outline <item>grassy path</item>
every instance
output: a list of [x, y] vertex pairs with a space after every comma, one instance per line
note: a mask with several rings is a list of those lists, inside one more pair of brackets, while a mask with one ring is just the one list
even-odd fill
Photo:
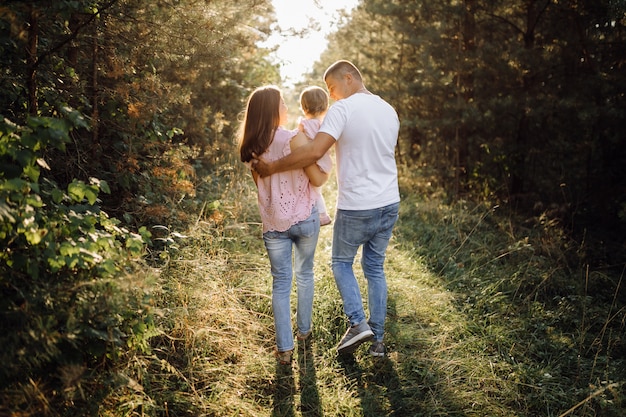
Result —
[[[188, 381], [195, 395], [202, 399], [202, 410], [211, 415], [287, 416], [362, 416], [413, 415], [425, 402], [438, 401], [436, 391], [424, 388], [431, 376], [423, 369], [426, 351], [432, 348], [432, 335], [450, 323], [441, 323], [451, 314], [450, 295], [432, 285], [432, 277], [418, 261], [391, 245], [388, 262], [389, 306], [387, 340], [389, 355], [384, 359], [371, 359], [363, 345], [350, 361], [338, 357], [335, 348], [347, 325], [330, 267], [332, 226], [322, 228], [316, 256], [316, 292], [314, 304], [314, 337], [310, 344], [297, 347], [292, 367], [279, 366], [273, 357], [274, 335], [271, 311], [271, 279], [268, 262], [260, 235], [260, 224], [241, 220], [257, 217], [253, 191], [247, 183], [232, 181], [222, 196], [223, 206], [206, 219], [199, 220], [191, 233], [196, 244], [188, 245], [169, 264], [172, 275], [163, 274], [164, 280], [177, 282], [178, 300], [173, 300], [174, 337], [181, 340], [187, 353]], [[327, 186], [326, 197], [330, 212], [334, 211], [334, 190]], [[215, 214], [231, 212], [232, 223]], [[364, 291], [365, 287], [360, 269], [356, 267]]]
[[[273, 356], [274, 342], [269, 265], [262, 241], [253, 183], [240, 180], [241, 173], [231, 172], [211, 209], [203, 212], [189, 232], [188, 243], [173, 253], [161, 275], [162, 293], [167, 294], [164, 326], [171, 329], [162, 346], [161, 366], [176, 375], [172, 401], [195, 405], [193, 415], [226, 416], [343, 416], [347, 417], [420, 416], [593, 416], [602, 408], [607, 416], [619, 416], [623, 408], [623, 394], [619, 394], [620, 362], [608, 356], [580, 357], [588, 341], [573, 339], [577, 331], [585, 330], [592, 342], [596, 328], [623, 330], [618, 321], [608, 323], [602, 310], [585, 312], [585, 328], [566, 329], [561, 323], [567, 314], [576, 317], [578, 297], [562, 298], [558, 304], [538, 303], [538, 296], [550, 289], [543, 267], [548, 265], [554, 277], [554, 258], [541, 253], [558, 253], [542, 235], [541, 247], [529, 250], [532, 237], [520, 239], [515, 230], [489, 219], [489, 209], [472, 213], [461, 206], [456, 212], [436, 203], [417, 202], [414, 197], [402, 199], [401, 216], [389, 248], [386, 266], [389, 290], [386, 341], [389, 355], [382, 359], [369, 358], [364, 345], [350, 358], [337, 357], [335, 348], [347, 325], [330, 267], [331, 227], [322, 227], [316, 255], [316, 289], [313, 320], [314, 338], [307, 346], [298, 346], [291, 366], [278, 365]], [[330, 213], [334, 212], [334, 191], [330, 185], [324, 189]], [[357, 260], [355, 267], [363, 292], [366, 287]], [[620, 347], [620, 339], [610, 335], [607, 345]], [[607, 375], [606, 382], [593, 383], [597, 375]], [[565, 412], [575, 405], [577, 414]]]
[[[260, 237], [260, 225], [253, 223], [224, 225], [223, 236], [196, 236], [201, 241], [219, 243], [220, 249], [197, 271], [183, 273], [189, 278], [198, 273], [198, 279], [191, 279], [187, 287], [187, 310], [194, 355], [191, 366], [195, 368], [194, 375], [209, 374], [207, 385], [198, 389], [198, 395], [215, 397], [220, 405], [208, 405], [214, 415], [287, 416], [349, 416], [484, 415], [485, 410], [474, 414], [471, 409], [482, 392], [468, 392], [465, 383], [455, 389], [456, 381], [471, 379], [475, 361], [473, 357], [468, 369], [455, 355], [452, 340], [464, 324], [452, 305], [452, 297], [418, 259], [403, 250], [392, 239], [386, 265], [389, 289], [389, 304], [386, 342], [390, 353], [383, 359], [370, 358], [363, 346], [349, 359], [338, 357], [335, 348], [347, 325], [330, 267], [330, 251], [333, 227], [322, 227], [316, 255], [316, 292], [314, 306], [314, 339], [306, 347], [299, 346], [291, 367], [277, 366], [273, 356], [273, 327], [270, 304], [271, 286], [269, 266]], [[233, 187], [227, 195], [247, 195], [253, 206], [238, 206], [242, 200], [227, 202], [233, 212], [254, 217], [255, 206], [251, 190], [242, 185]], [[325, 191], [329, 210], [333, 212], [334, 190], [328, 186]], [[365, 284], [357, 261], [355, 266], [366, 301]], [[208, 222], [206, 233], [215, 233]], [[216, 352], [204, 344], [217, 346]], [[201, 252], [191, 258], [202, 259]], [[192, 261], [193, 269], [200, 267]]]

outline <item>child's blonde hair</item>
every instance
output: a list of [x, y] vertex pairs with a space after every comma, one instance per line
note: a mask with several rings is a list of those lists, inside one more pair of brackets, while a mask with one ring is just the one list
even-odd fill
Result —
[[329, 104], [329, 97], [327, 93], [323, 88], [315, 86], [305, 88], [300, 95], [300, 107], [305, 114], [315, 117], [323, 114], [327, 111]]

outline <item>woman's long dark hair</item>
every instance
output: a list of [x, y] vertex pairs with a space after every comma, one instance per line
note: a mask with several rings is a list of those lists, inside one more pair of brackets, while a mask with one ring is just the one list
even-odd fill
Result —
[[259, 156], [266, 151], [273, 139], [274, 134], [280, 123], [280, 116], [279, 109], [281, 98], [281, 91], [275, 86], [266, 86], [255, 89], [248, 99], [246, 109], [239, 136], [239, 144], [240, 158], [242, 162], [249, 162], [253, 157], [253, 153]]

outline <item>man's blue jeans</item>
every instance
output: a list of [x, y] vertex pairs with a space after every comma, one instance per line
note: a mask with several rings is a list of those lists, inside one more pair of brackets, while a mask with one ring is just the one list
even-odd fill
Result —
[[353, 263], [359, 247], [363, 246], [361, 263], [368, 287], [368, 306], [370, 315], [369, 324], [374, 334], [374, 340], [383, 341], [387, 302], [387, 285], [383, 265], [385, 260], [386, 252], [399, 211], [399, 203], [395, 203], [385, 207], [368, 210], [337, 210], [333, 233], [332, 258], [332, 268], [336, 284], [343, 300], [344, 311], [353, 326], [365, 319], [365, 315], [360, 288], [353, 271]]
[[[272, 289], [272, 305], [276, 335], [276, 344], [279, 352], [287, 351], [294, 348], [290, 299], [293, 272], [295, 272], [297, 289], [297, 306], [296, 321], [299, 332], [305, 333], [311, 330], [313, 297], [314, 293], [314, 276], [313, 272], [314, 256], [319, 234], [320, 227], [318, 210], [314, 208], [309, 218], [294, 225], [286, 231], [282, 232], [269, 231], [263, 234], [264, 241], [270, 261], [273, 280]], [[292, 249], [293, 251], [293, 267], [292, 264]]]

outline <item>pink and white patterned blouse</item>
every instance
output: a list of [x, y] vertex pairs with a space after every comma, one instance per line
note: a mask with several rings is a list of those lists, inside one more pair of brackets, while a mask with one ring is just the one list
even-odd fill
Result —
[[[296, 223], [307, 219], [310, 215], [319, 195], [317, 190], [310, 184], [309, 179], [303, 169], [297, 169], [257, 178], [258, 196], [258, 203], [263, 226], [263, 233], [270, 231], [277, 231], [282, 232], [287, 230]], [[289, 130], [279, 127], [276, 131], [272, 142], [261, 158], [269, 162], [279, 159], [291, 153], [290, 146], [290, 140], [297, 134], [298, 130]]]

